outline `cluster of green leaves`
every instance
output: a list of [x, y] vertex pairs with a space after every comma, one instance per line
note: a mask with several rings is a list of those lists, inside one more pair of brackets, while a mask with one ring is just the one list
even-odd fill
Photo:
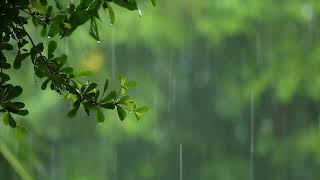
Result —
[[[81, 0], [78, 5], [70, 3], [67, 8], [63, 8], [57, 0], [53, 6], [46, 0], [35, 1], [37, 0], [0, 0], [0, 40], [0, 103], [1, 107], [0, 112], [6, 113], [4, 117], [4, 123], [14, 128], [20, 127], [14, 119], [12, 114], [24, 116], [28, 114], [28, 110], [23, 109], [26, 105], [22, 102], [15, 102], [14, 98], [18, 97], [23, 91], [23, 87], [10, 84], [10, 76], [2, 71], [12, 68], [19, 70], [24, 60], [30, 57], [33, 64], [36, 77], [44, 79], [40, 89], [44, 90], [49, 86], [51, 90], [63, 95], [74, 100], [72, 109], [68, 114], [69, 117], [74, 117], [81, 106], [89, 116], [92, 111], [96, 112], [97, 122], [103, 122], [105, 118], [101, 109], [116, 110], [120, 120], [124, 120], [128, 112], [134, 114], [139, 121], [141, 114], [148, 110], [147, 106], [137, 107], [136, 102], [131, 99], [126, 91], [137, 84], [133, 81], [128, 81], [123, 77], [120, 78], [121, 83], [119, 91], [111, 91], [105, 96], [109, 83], [107, 78], [101, 96], [96, 83], [81, 83], [73, 73], [73, 68], [66, 66], [67, 58], [66, 53], [56, 57], [54, 53], [57, 48], [57, 41], [49, 41], [47, 48], [47, 56], [44, 52], [45, 47], [42, 42], [36, 44], [25, 28], [31, 19], [33, 25], [42, 27], [41, 36], [46, 37], [53, 37], [57, 35], [61, 38], [71, 35], [74, 30], [90, 20], [90, 27], [89, 34], [98, 41], [100, 41], [96, 19], [100, 19], [98, 11], [100, 7], [109, 11], [110, 21], [112, 25], [115, 21], [115, 15], [111, 5], [113, 3], [130, 10], [138, 10], [136, 0]], [[15, 51], [15, 43], [17, 48], [17, 54], [13, 62], [9, 62], [6, 56], [6, 51]], [[27, 44], [31, 44], [31, 48], [28, 48]], [[151, 1], [155, 6], [155, 0]]]

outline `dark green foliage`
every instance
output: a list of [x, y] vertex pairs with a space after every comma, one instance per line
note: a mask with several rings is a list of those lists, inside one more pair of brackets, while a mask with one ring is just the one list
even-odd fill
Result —
[[[49, 88], [58, 93], [74, 100], [72, 109], [68, 113], [68, 117], [75, 117], [81, 106], [89, 116], [92, 111], [96, 111], [97, 121], [101, 123], [106, 119], [100, 108], [111, 110], [116, 108], [120, 119], [124, 120], [128, 112], [138, 113], [136, 104], [126, 93], [127, 89], [137, 85], [133, 80], [126, 83], [126, 78], [121, 78], [121, 83], [118, 92], [112, 90], [105, 96], [109, 86], [108, 78], [104, 85], [101, 95], [97, 84], [92, 82], [82, 83], [77, 80], [72, 67], [66, 66], [67, 59], [67, 55], [63, 54], [59, 56], [55, 54], [58, 44], [56, 41], [50, 41], [47, 46], [47, 56], [43, 53], [45, 45], [42, 42], [38, 43], [34, 42], [32, 38], [26, 30], [24, 26], [31, 21], [34, 26], [41, 27], [41, 37], [53, 37], [57, 35], [61, 38], [71, 35], [73, 31], [83, 24], [90, 20], [90, 26], [89, 33], [95, 40], [100, 41], [98, 26], [96, 19], [100, 19], [98, 12], [101, 7], [108, 10], [111, 24], [115, 23], [115, 15], [110, 3], [114, 3], [130, 10], [138, 10], [136, 0], [116, 0], [112, 1], [108, 0], [83, 0], [78, 4], [69, 4], [68, 8], [64, 8], [56, 1], [55, 7], [50, 5], [47, 0], [34, 1], [22, 0], [17, 1], [11, 0], [8, 1], [0, 0], [0, 14], [1, 18], [0, 27], [0, 97], [1, 112], [6, 113], [3, 119], [4, 123], [14, 128], [19, 127], [20, 135], [27, 131], [23, 127], [18, 126], [12, 115], [13, 114], [24, 116], [28, 114], [28, 111], [24, 109], [25, 103], [13, 101], [22, 93], [23, 89], [21, 86], [15, 86], [9, 83], [10, 76], [3, 71], [11, 68], [20, 69], [23, 64], [22, 62], [30, 57], [34, 67], [36, 77], [44, 80], [41, 85], [42, 90]], [[8, 62], [5, 51], [14, 51], [17, 43], [17, 54], [13, 62]], [[82, 72], [78, 76], [86, 75], [90, 72]], [[25, 44], [31, 44], [31, 48], [25, 48]], [[154, 5], [156, 1], [151, 1]]]

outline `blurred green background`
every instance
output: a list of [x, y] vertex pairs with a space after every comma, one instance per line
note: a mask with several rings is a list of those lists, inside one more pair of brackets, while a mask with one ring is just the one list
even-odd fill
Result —
[[[89, 36], [87, 25], [75, 31], [73, 35], [67, 39], [58, 40], [59, 52], [69, 54], [69, 63], [80, 71], [89, 70], [96, 73], [88, 78], [104, 84], [105, 77], [112, 77], [116, 86], [116, 77], [123, 75], [138, 81], [138, 87], [132, 92], [140, 104], [148, 104], [151, 110], [139, 122], [132, 116], [121, 123], [113, 113], [106, 113], [107, 120], [102, 124], [97, 124], [94, 116], [87, 117], [84, 112], [79, 113], [75, 119], [69, 119], [66, 115], [72, 104], [53, 92], [40, 90], [41, 80], [35, 78], [31, 62], [25, 63], [22, 72], [12, 71], [14, 82], [21, 82], [26, 87], [22, 97], [25, 101], [30, 114], [17, 120], [29, 129], [29, 136], [18, 139], [14, 130], [0, 123], [0, 180], [20, 180], [19, 171], [27, 179], [70, 180], [239, 180], [320, 180], [320, 5], [320, 0], [203, 0], [199, 1], [159, 0], [157, 7], [153, 8], [149, 1], [138, 1], [143, 14], [140, 19], [138, 12], [128, 12], [116, 7], [116, 24], [110, 27], [107, 12], [99, 12], [103, 22], [99, 22], [101, 40], [99, 44]], [[29, 27], [36, 42], [40, 41], [40, 30]]]

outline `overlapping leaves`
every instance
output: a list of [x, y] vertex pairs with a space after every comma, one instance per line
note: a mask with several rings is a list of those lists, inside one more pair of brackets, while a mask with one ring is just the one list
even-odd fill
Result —
[[[82, 107], [89, 116], [93, 111], [96, 115], [97, 121], [101, 123], [106, 119], [102, 110], [105, 109], [115, 111], [118, 115], [120, 120], [124, 120], [128, 113], [132, 113], [139, 120], [142, 113], [148, 111], [148, 107], [137, 107], [136, 103], [127, 93], [128, 89], [132, 88], [137, 84], [133, 81], [128, 81], [123, 77], [120, 78], [120, 86], [118, 90], [109, 90], [109, 82], [107, 78], [103, 87], [99, 89], [98, 84], [92, 82], [82, 83], [77, 80], [72, 67], [66, 66], [67, 59], [67, 55], [63, 54], [59, 56], [54, 55], [58, 45], [56, 41], [50, 41], [46, 47], [42, 42], [35, 43], [24, 27], [31, 20], [34, 26], [42, 28], [41, 32], [41, 36], [48, 37], [53, 37], [59, 35], [60, 38], [71, 35], [78, 27], [90, 20], [90, 26], [89, 33], [95, 40], [100, 41], [97, 20], [100, 20], [99, 11], [101, 7], [108, 12], [110, 19], [110, 24], [115, 23], [115, 13], [112, 7], [112, 3], [118, 5], [130, 10], [138, 10], [136, 0], [83, 0], [76, 4], [70, 3], [68, 7], [64, 8], [56, 1], [56, 6], [50, 6], [47, 0], [34, 1], [24, 0], [0, 0], [0, 41], [0, 112], [4, 113], [3, 120], [5, 124], [17, 129], [20, 132], [27, 132], [14, 118], [15, 115], [24, 116], [28, 114], [24, 103], [15, 100], [23, 93], [23, 88], [10, 83], [11, 78], [5, 71], [13, 67], [18, 70], [23, 67], [24, 61], [30, 59], [33, 64], [36, 77], [43, 79], [40, 89], [44, 90], [50, 87], [50, 89], [73, 100], [72, 107], [67, 116], [74, 117]], [[12, 62], [8, 62], [5, 51], [14, 51], [15, 43], [18, 48], [16, 56]], [[151, 0], [152, 4], [156, 4], [156, 0]], [[30, 44], [32, 48], [29, 48], [26, 44]], [[47, 53], [43, 53], [46, 48]]]

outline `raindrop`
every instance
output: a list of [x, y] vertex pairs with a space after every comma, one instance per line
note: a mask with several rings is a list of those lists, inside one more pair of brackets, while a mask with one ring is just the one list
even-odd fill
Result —
[[318, 130], [320, 136], [320, 116], [319, 114], [318, 121]]
[[101, 43], [100, 39], [99, 41], [98, 39], [97, 43]]
[[115, 77], [116, 71], [116, 46], [115, 48], [116, 44], [115, 39], [116, 33], [115, 35], [115, 30], [116, 29], [112, 28], [111, 39], [111, 71], [112, 77]]
[[118, 154], [116, 150], [113, 155], [113, 178], [111, 179], [115, 180], [119, 179], [117, 178], [117, 174], [118, 160]]
[[261, 35], [260, 31], [258, 30], [257, 34], [256, 35], [256, 60], [257, 64], [261, 63], [262, 59], [262, 54]]
[[179, 170], [180, 170], [179, 174], [180, 180], [182, 180], [183, 176], [183, 149], [182, 144], [180, 144], [179, 149]]
[[173, 66], [173, 62], [171, 57], [169, 57], [169, 67], [168, 82], [168, 103], [167, 108], [168, 106], [168, 112], [171, 112], [172, 106], [172, 74]]
[[56, 176], [57, 178], [56, 169], [56, 161], [55, 163], [56, 156], [56, 152], [55, 141], [53, 141], [51, 145], [51, 153], [50, 157], [51, 155], [50, 160], [51, 161], [50, 164], [51, 168], [50, 172], [50, 176], [51, 178], [49, 179], [53, 180], [57, 179]]
[[254, 96], [253, 92], [251, 92], [250, 97], [250, 130], [251, 128], [250, 137], [251, 137], [250, 142], [250, 162], [249, 166], [250, 176], [250, 180], [254, 180], [254, 151], [255, 153], [254, 145], [255, 147], [254, 143], [255, 139], [254, 140], [255, 132], [255, 112], [254, 105], [255, 107], [254, 100]]
[[139, 16], [142, 17], [142, 12], [139, 8], [138, 10]]
[[50, 36], [46, 37], [49, 39], [52, 37]]

